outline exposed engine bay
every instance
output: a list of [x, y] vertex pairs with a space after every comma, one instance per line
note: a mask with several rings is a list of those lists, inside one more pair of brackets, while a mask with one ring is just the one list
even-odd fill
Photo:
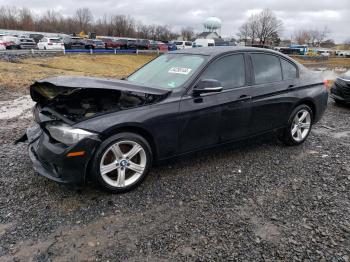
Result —
[[42, 110], [53, 114], [57, 117], [58, 115], [73, 122], [77, 122], [87, 118], [106, 113], [119, 111], [151, 104], [155, 103], [163, 99], [168, 92], [163, 94], [154, 92], [152, 93], [139, 92], [135, 86], [129, 88], [124, 84], [123, 88], [118, 89], [94, 87], [88, 88], [76, 88], [65, 86], [59, 86], [46, 82], [37, 82], [31, 86], [31, 95], [33, 100], [36, 101]]

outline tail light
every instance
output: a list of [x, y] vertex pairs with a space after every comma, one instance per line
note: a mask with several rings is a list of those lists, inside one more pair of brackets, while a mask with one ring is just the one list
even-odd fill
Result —
[[324, 86], [326, 89], [330, 88], [330, 81], [326, 79], [324, 80], [323, 81]]

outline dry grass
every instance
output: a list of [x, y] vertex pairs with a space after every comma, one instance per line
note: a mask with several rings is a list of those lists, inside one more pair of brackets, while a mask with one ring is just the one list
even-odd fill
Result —
[[73, 56], [65, 56], [45, 58], [40, 58], [26, 59], [22, 60], [18, 63], [11, 63], [3, 61], [0, 61], [0, 87], [4, 87], [8, 89], [22, 90], [32, 84], [35, 80], [47, 77], [61, 75], [73, 75], [96, 76], [121, 78], [126, 76], [144, 64], [151, 60], [154, 56], [144, 55], [99, 55], [95, 56], [87, 55], [75, 55]]
[[350, 58], [333, 57], [328, 59], [328, 60], [323, 61], [307, 60], [298, 59], [297, 57], [293, 57], [294, 59], [303, 64], [306, 66], [325, 66], [331, 69], [338, 67], [350, 68]]

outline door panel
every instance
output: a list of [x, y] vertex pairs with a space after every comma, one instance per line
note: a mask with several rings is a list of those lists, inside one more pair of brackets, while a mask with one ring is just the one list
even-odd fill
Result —
[[198, 149], [206, 146], [210, 146], [219, 143], [219, 129], [221, 109], [221, 105], [218, 103], [217, 94], [207, 94], [200, 97], [193, 97], [189, 95], [183, 98], [180, 104], [180, 121], [181, 125], [179, 137], [180, 143], [179, 143], [180, 153], [186, 152]]
[[283, 126], [286, 122], [286, 115], [288, 115], [290, 111], [290, 107], [293, 105], [293, 100], [290, 96], [290, 92], [288, 91], [290, 83], [287, 83], [290, 81], [280, 81], [282, 82], [260, 85], [256, 85], [251, 87], [252, 101], [251, 99], [252, 114], [251, 121], [249, 125], [249, 133], [254, 134], [271, 130]]
[[251, 115], [251, 91], [250, 87], [242, 87], [229, 90], [218, 95], [219, 102], [222, 106], [220, 126], [220, 141], [224, 142], [232, 140], [238, 140], [247, 136], [248, 134], [248, 126], [250, 121]]
[[286, 122], [286, 117], [289, 114], [293, 101], [291, 97], [291, 89], [296, 83], [296, 78], [292, 79], [284, 80], [285, 77], [283, 77], [280, 57], [276, 55], [264, 53], [250, 53], [251, 58], [253, 77], [254, 83], [251, 88], [252, 102], [251, 100], [252, 111], [252, 115], [249, 127], [249, 133], [252, 135], [272, 130], [283, 126]]

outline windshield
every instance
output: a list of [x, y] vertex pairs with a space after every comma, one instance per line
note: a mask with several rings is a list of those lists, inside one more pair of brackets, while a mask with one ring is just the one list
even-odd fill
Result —
[[153, 86], [170, 89], [176, 88], [184, 84], [206, 59], [205, 56], [198, 55], [176, 54], [166, 54], [159, 57], [147, 64], [139, 70], [129, 76], [127, 80], [133, 82], [141, 84], [148, 86]]

